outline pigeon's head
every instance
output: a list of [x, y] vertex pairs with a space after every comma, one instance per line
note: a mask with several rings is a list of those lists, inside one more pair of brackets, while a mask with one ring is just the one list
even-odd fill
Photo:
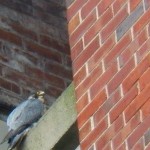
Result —
[[38, 91], [36, 92], [34, 97], [38, 99], [43, 102], [45, 101], [44, 98], [45, 92], [43, 91]]

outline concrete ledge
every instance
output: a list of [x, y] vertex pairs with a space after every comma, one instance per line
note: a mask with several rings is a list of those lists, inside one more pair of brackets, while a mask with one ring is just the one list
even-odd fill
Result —
[[48, 150], [52, 149], [59, 140], [75, 122], [76, 120], [77, 115], [75, 105], [75, 96], [74, 87], [72, 83], [62, 94], [57, 100], [50, 108], [41, 119], [38, 123], [37, 126], [32, 129], [31, 130], [28, 134], [26, 138], [22, 144], [21, 143], [21, 148], [17, 148], [20, 150]]

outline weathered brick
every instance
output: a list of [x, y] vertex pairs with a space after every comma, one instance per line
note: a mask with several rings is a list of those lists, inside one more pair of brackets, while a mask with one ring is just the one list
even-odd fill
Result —
[[117, 150], [126, 150], [126, 144], [124, 142], [120, 147], [119, 146]]
[[55, 39], [53, 39], [50, 37], [45, 35], [41, 35], [40, 37], [40, 41], [41, 45], [42, 45], [53, 48], [57, 51], [59, 51], [61, 53], [68, 54], [69, 56], [70, 52], [70, 49], [68, 44], [62, 43]]
[[26, 41], [25, 46], [26, 44], [26, 48], [29, 52], [30, 51], [34, 54], [38, 55], [42, 55], [42, 56], [55, 61], [60, 63], [61, 62], [62, 62], [61, 54], [59, 52], [49, 49], [51, 48], [46, 48], [42, 46], [37, 43], [30, 41]]
[[15, 32], [17, 32], [20, 36], [24, 36], [24, 37], [32, 39], [36, 41], [39, 40], [37, 38], [37, 34], [33, 31], [29, 29], [28, 29], [17, 22], [13, 22], [9, 23], [9, 24]]
[[88, 30], [93, 24], [96, 20], [96, 10], [93, 10], [88, 17], [84, 20], [80, 26], [79, 25], [75, 32], [71, 35], [70, 36], [70, 45], [72, 48], [83, 35], [84, 34], [86, 34], [84, 33], [88, 31]]
[[85, 33], [84, 40], [85, 45], [86, 45], [96, 36], [107, 23], [111, 20], [113, 16], [112, 9], [110, 8], [99, 18], [89, 30]]
[[127, 6], [124, 6], [119, 12], [106, 26], [102, 31], [101, 34], [101, 39], [102, 43], [115, 31], [118, 26], [128, 15]]
[[22, 40], [21, 37], [20, 37], [17, 35], [8, 31], [1, 29], [0, 30], [0, 39], [5, 40], [9, 42], [13, 43], [19, 46], [23, 45], [22, 44]]
[[135, 10], [121, 23], [118, 27], [116, 31], [117, 36], [117, 40], [120, 40], [125, 33], [132, 27], [130, 26], [134, 26], [133, 25], [139, 18], [144, 12], [143, 5], [142, 1]]

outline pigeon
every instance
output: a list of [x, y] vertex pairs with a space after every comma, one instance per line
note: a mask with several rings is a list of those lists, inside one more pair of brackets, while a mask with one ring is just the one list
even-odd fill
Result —
[[28, 97], [28, 99], [23, 102], [16, 107], [9, 115], [7, 119], [8, 132], [7, 134], [0, 144], [2, 144], [7, 141], [9, 145], [8, 150], [11, 150], [17, 146], [22, 140], [26, 135], [35, 122], [36, 122], [40, 119], [44, 112], [44, 104], [45, 100], [44, 98], [45, 92], [43, 91], [39, 91]]

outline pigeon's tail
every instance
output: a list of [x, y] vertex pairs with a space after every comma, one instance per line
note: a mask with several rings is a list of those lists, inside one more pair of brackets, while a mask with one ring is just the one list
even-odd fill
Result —
[[13, 129], [12, 131], [11, 129], [0, 143], [0, 145], [7, 141], [11, 136], [12, 138], [12, 136], [14, 133]]
[[11, 150], [17, 146], [21, 143], [24, 137], [25, 137], [28, 132], [30, 128], [25, 129], [22, 133], [21, 131], [21, 133], [16, 135], [9, 144], [8, 150]]

